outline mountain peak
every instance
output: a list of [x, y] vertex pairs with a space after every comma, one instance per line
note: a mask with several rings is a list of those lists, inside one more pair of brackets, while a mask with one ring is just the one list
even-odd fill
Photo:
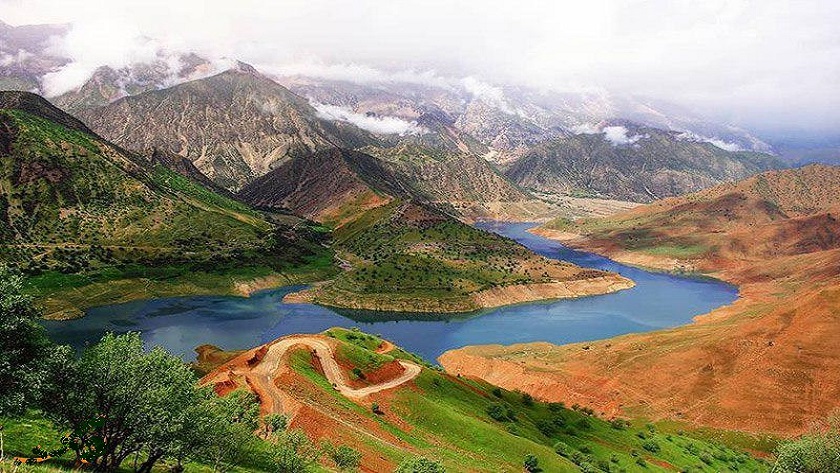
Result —
[[236, 72], [255, 75], [259, 75], [259, 72], [251, 65], [247, 63], [237, 60], [234, 65], [230, 70]]
[[79, 120], [55, 106], [41, 96], [30, 92], [18, 91], [0, 91], [0, 109], [11, 109], [23, 111], [36, 116], [47, 119], [60, 124], [68, 128], [72, 129], [93, 135], [94, 133], [85, 125]]

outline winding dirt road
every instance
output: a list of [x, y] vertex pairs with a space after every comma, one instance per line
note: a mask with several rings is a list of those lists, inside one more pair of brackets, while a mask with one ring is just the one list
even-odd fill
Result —
[[329, 382], [344, 396], [353, 399], [359, 399], [372, 394], [399, 386], [413, 379], [421, 373], [421, 366], [410, 362], [399, 360], [400, 365], [404, 368], [404, 372], [399, 376], [391, 380], [357, 389], [350, 386], [341, 368], [336, 361], [332, 346], [324, 339], [311, 336], [292, 336], [277, 340], [271, 344], [260, 362], [251, 371], [250, 379], [259, 384], [260, 391], [270, 395], [274, 406], [282, 406], [282, 397], [273, 381], [280, 367], [281, 362], [286, 352], [297, 346], [305, 346], [312, 350], [318, 357], [325, 375]]

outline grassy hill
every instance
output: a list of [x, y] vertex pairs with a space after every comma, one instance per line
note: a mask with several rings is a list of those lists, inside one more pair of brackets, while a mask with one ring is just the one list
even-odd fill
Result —
[[[41, 295], [54, 297], [47, 305], [50, 312], [59, 313], [81, 302], [91, 303], [107, 301], [111, 296], [85, 301], [100, 290], [75, 295], [64, 292], [92, 283], [118, 279], [170, 280], [178, 285], [189, 281], [172, 281], [190, 273], [219, 274], [232, 270], [243, 273], [242, 268], [262, 268], [255, 272], [264, 275], [315, 262], [323, 266], [325, 250], [318, 244], [317, 232], [274, 224], [243, 204], [208, 189], [162, 164], [131, 154], [99, 138], [79, 122], [33, 94], [4, 92], [0, 96], [0, 259], [36, 277], [33, 281]], [[229, 277], [210, 285], [215, 289], [226, 286], [233, 291]], [[117, 298], [120, 291], [107, 290]], [[62, 310], [61, 302], [69, 302]]]
[[[680, 433], [659, 431], [653, 426], [598, 418], [582, 408], [538, 402], [520, 393], [503, 390], [482, 382], [445, 374], [430, 366], [424, 366], [418, 376], [405, 384], [355, 400], [345, 397], [334, 389], [322, 372], [322, 362], [302, 347], [288, 353], [272, 378], [290, 420], [290, 428], [302, 428], [311, 438], [352, 445], [363, 453], [362, 470], [367, 471], [390, 471], [405, 458], [420, 454], [441, 461], [450, 471], [520, 472], [525, 455], [534, 454], [545, 472], [586, 471], [765, 471], [765, 465], [743, 453], [736, 452], [724, 446]], [[361, 386], [387, 381], [397, 374], [392, 371], [394, 360], [420, 361], [415, 357], [373, 335], [342, 329], [330, 329], [319, 338], [333, 346], [345, 378]], [[258, 370], [262, 350], [259, 346], [213, 372], [223, 374], [234, 365], [244, 369], [246, 379], [250, 369]], [[218, 389], [228, 390], [232, 387], [223, 383]]]
[[[358, 309], [372, 309], [413, 312], [462, 312], [532, 299], [572, 296], [563, 283], [599, 281], [580, 291], [592, 293], [608, 292], [630, 282], [612, 274], [581, 268], [569, 263], [547, 259], [508, 239], [472, 228], [428, 207], [397, 199], [387, 205], [369, 210], [353, 221], [335, 230], [336, 250], [347, 266], [337, 277], [309, 292], [309, 298], [319, 304]], [[541, 297], [530, 292], [534, 286], [546, 289]], [[618, 287], [610, 290], [611, 283]]]
[[797, 169], [766, 172], [740, 182], [718, 186], [698, 193], [664, 200], [604, 219], [556, 220], [538, 232], [573, 246], [605, 254], [623, 262], [669, 270], [700, 272], [739, 285], [739, 300], [698, 318], [695, 324], [644, 334], [635, 334], [594, 343], [566, 345], [534, 344], [505, 347], [473, 347], [448, 353], [446, 366], [464, 373], [499, 373], [486, 379], [506, 387], [525, 386], [536, 396], [561, 396], [606, 412], [623, 412], [742, 431], [796, 434], [806, 431], [813, 422], [829, 416], [840, 400], [840, 381], [836, 367], [840, 361], [835, 341], [840, 334], [840, 226], [840, 168], [816, 165]]

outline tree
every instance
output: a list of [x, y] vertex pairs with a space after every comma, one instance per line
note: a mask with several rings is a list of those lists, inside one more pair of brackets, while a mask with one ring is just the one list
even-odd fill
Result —
[[777, 460], [773, 472], [786, 473], [840, 473], [840, 417], [830, 418], [826, 426], [816, 429], [813, 433], [803, 436], [798, 439], [781, 444], [776, 451]]
[[326, 442], [324, 449], [339, 469], [343, 471], [356, 471], [359, 467], [361, 463], [362, 453], [346, 445], [340, 445], [336, 447]]
[[523, 463], [524, 470], [530, 473], [536, 473], [542, 471], [539, 467], [538, 463], [538, 459], [535, 455], [531, 454], [526, 454]]
[[[186, 457], [198, 460], [204, 459], [212, 463], [214, 471], [222, 471], [230, 468], [256, 453], [258, 439], [253, 434], [259, 425], [259, 404], [255, 395], [249, 391], [237, 390], [224, 397], [218, 397], [209, 390], [209, 394], [198, 409], [198, 422], [193, 432], [198, 439], [195, 445], [188, 446]], [[280, 431], [274, 431], [275, 437]]]
[[395, 473], [445, 473], [446, 471], [442, 465], [436, 461], [428, 459], [424, 457], [416, 457], [403, 461], [395, 471]]
[[69, 354], [69, 349], [53, 345], [37, 321], [41, 314], [33, 302], [32, 297], [23, 293], [24, 284], [22, 276], [0, 264], [0, 416], [14, 416], [37, 404], [49, 378], [48, 373], [61, 359]]
[[265, 415], [262, 421], [263, 425], [263, 432], [265, 433], [265, 437], [267, 438], [286, 429], [288, 425], [288, 418], [286, 415], [274, 413]]
[[306, 471], [317, 462], [321, 455], [321, 453], [302, 431], [298, 430], [285, 431], [275, 436], [274, 461], [276, 473], [301, 473]]
[[[99, 343], [86, 349], [78, 361], [69, 363], [56, 374], [56, 392], [43, 403], [46, 412], [59, 425], [78, 431], [88, 425], [87, 436], [103, 439], [103, 444], [92, 465], [96, 471], [114, 471], [128, 458], [134, 456], [136, 472], [147, 473], [163, 458], [175, 458], [180, 463], [183, 459], [201, 454], [220, 453], [212, 459], [217, 460], [232, 448], [239, 449], [248, 442], [244, 435], [236, 435], [235, 426], [244, 425], [240, 430], [252, 438], [257, 425], [258, 408], [253, 397], [245, 399], [241, 395], [219, 398], [209, 389], [196, 389], [194, 374], [181, 360], [158, 347], [146, 353], [138, 333], [122, 335], [106, 334]], [[235, 447], [218, 447], [236, 442]]]

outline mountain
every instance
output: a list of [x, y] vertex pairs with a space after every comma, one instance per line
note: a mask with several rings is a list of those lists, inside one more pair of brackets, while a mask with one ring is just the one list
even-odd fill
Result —
[[597, 129], [548, 141], [532, 148], [506, 171], [506, 175], [514, 182], [530, 190], [547, 193], [581, 195], [644, 202], [695, 191], [723, 182], [737, 180], [767, 169], [784, 167], [784, 163], [774, 156], [746, 151], [726, 151], [712, 144], [698, 141], [693, 137], [677, 132], [639, 126], [630, 122], [615, 122], [602, 123]]
[[569, 297], [615, 291], [632, 286], [632, 282], [612, 273], [583, 269], [571, 264], [543, 258], [511, 240], [477, 230], [453, 218], [416, 190], [414, 179], [394, 171], [388, 163], [366, 154], [350, 150], [333, 149], [302, 158], [294, 158], [243, 188], [237, 197], [258, 208], [291, 211], [333, 227], [334, 248], [344, 271], [332, 280], [293, 296], [291, 300], [314, 302], [335, 307], [413, 312], [463, 312], [529, 300]]
[[250, 66], [240, 63], [238, 67], [210, 77], [127, 97], [99, 108], [85, 110], [78, 115], [96, 131], [112, 141], [132, 150], [161, 149], [188, 157], [205, 174], [222, 187], [235, 190], [291, 157], [308, 155], [317, 150], [341, 146], [355, 147], [378, 142], [375, 138], [353, 126], [321, 120], [315, 109], [305, 100], [260, 74]]
[[76, 113], [106, 105], [125, 96], [137, 95], [148, 91], [163, 89], [176, 84], [210, 75], [215, 72], [215, 66], [205, 59], [195, 54], [165, 54], [162, 50], [154, 61], [134, 63], [117, 69], [107, 66], [102, 66], [96, 69], [91, 78], [79, 87], [50, 99], [54, 104], [70, 113]]
[[238, 194], [239, 198], [255, 207], [284, 210], [337, 227], [358, 216], [361, 212], [381, 206], [395, 197], [410, 195], [406, 186], [376, 158], [359, 152], [334, 148], [301, 158], [292, 159], [247, 185]]
[[[41, 280], [53, 293], [71, 289], [80, 295], [84, 280], [75, 279], [69, 286], [54, 283], [67, 277], [58, 274], [88, 274], [92, 278], [119, 279], [130, 265], [142, 274], [146, 267], [157, 268], [171, 280], [182, 274], [204, 271], [221, 273], [230, 268], [260, 267], [278, 271], [305, 264], [324, 251], [317, 240], [305, 234], [305, 224], [299, 232], [268, 222], [263, 216], [240, 203], [200, 186], [198, 178], [188, 179], [168, 168], [178, 167], [159, 155], [149, 159], [129, 153], [94, 134], [78, 120], [64, 113], [39, 96], [24, 92], [0, 92], [0, 181], [5, 183], [0, 190], [0, 258], [30, 274], [43, 276]], [[59, 306], [77, 298], [66, 294], [47, 305]], [[183, 166], [187, 175], [194, 172]]]
[[[533, 400], [518, 393], [441, 372], [392, 343], [360, 331], [334, 328], [320, 334], [288, 336], [233, 356], [202, 346], [200, 356], [204, 361], [214, 357], [228, 360], [205, 375], [201, 382], [224, 396], [236, 389], [247, 389], [259, 395], [262, 412], [287, 415], [289, 429], [301, 429], [315, 442], [329, 441], [332, 446], [346, 445], [361, 452], [360, 471], [377, 472], [393, 471], [402, 462], [420, 455], [439, 462], [450, 472], [520, 472], [525, 455], [535, 455], [543, 472], [684, 470], [701, 463], [716, 471], [728, 471], [731, 466], [750, 471], [766, 471], [765, 465], [749, 456], [684, 433], [627, 428], [622, 421], [609, 422], [589, 412]], [[323, 465], [332, 469], [331, 459]]]
[[623, 412], [742, 431], [796, 434], [808, 431], [812, 423], [828, 416], [840, 402], [839, 355], [835, 344], [840, 328], [840, 167], [814, 165], [801, 168], [766, 172], [739, 182], [720, 185], [694, 194], [661, 200], [605, 219], [555, 220], [538, 231], [572, 246], [602, 253], [623, 262], [668, 270], [699, 272], [739, 285], [739, 301], [697, 318], [696, 322], [682, 327], [590, 343], [561, 346], [534, 344], [505, 347], [477, 347], [448, 353], [440, 360], [448, 371], [477, 376], [510, 389], [520, 388], [545, 399], [574, 402], [615, 413]]
[[56, 71], [71, 61], [52, 50], [51, 46], [54, 39], [66, 35], [70, 28], [70, 25], [29, 25], [13, 26], [0, 22], [0, 90], [43, 91], [42, 85], [43, 77], [47, 74]]

